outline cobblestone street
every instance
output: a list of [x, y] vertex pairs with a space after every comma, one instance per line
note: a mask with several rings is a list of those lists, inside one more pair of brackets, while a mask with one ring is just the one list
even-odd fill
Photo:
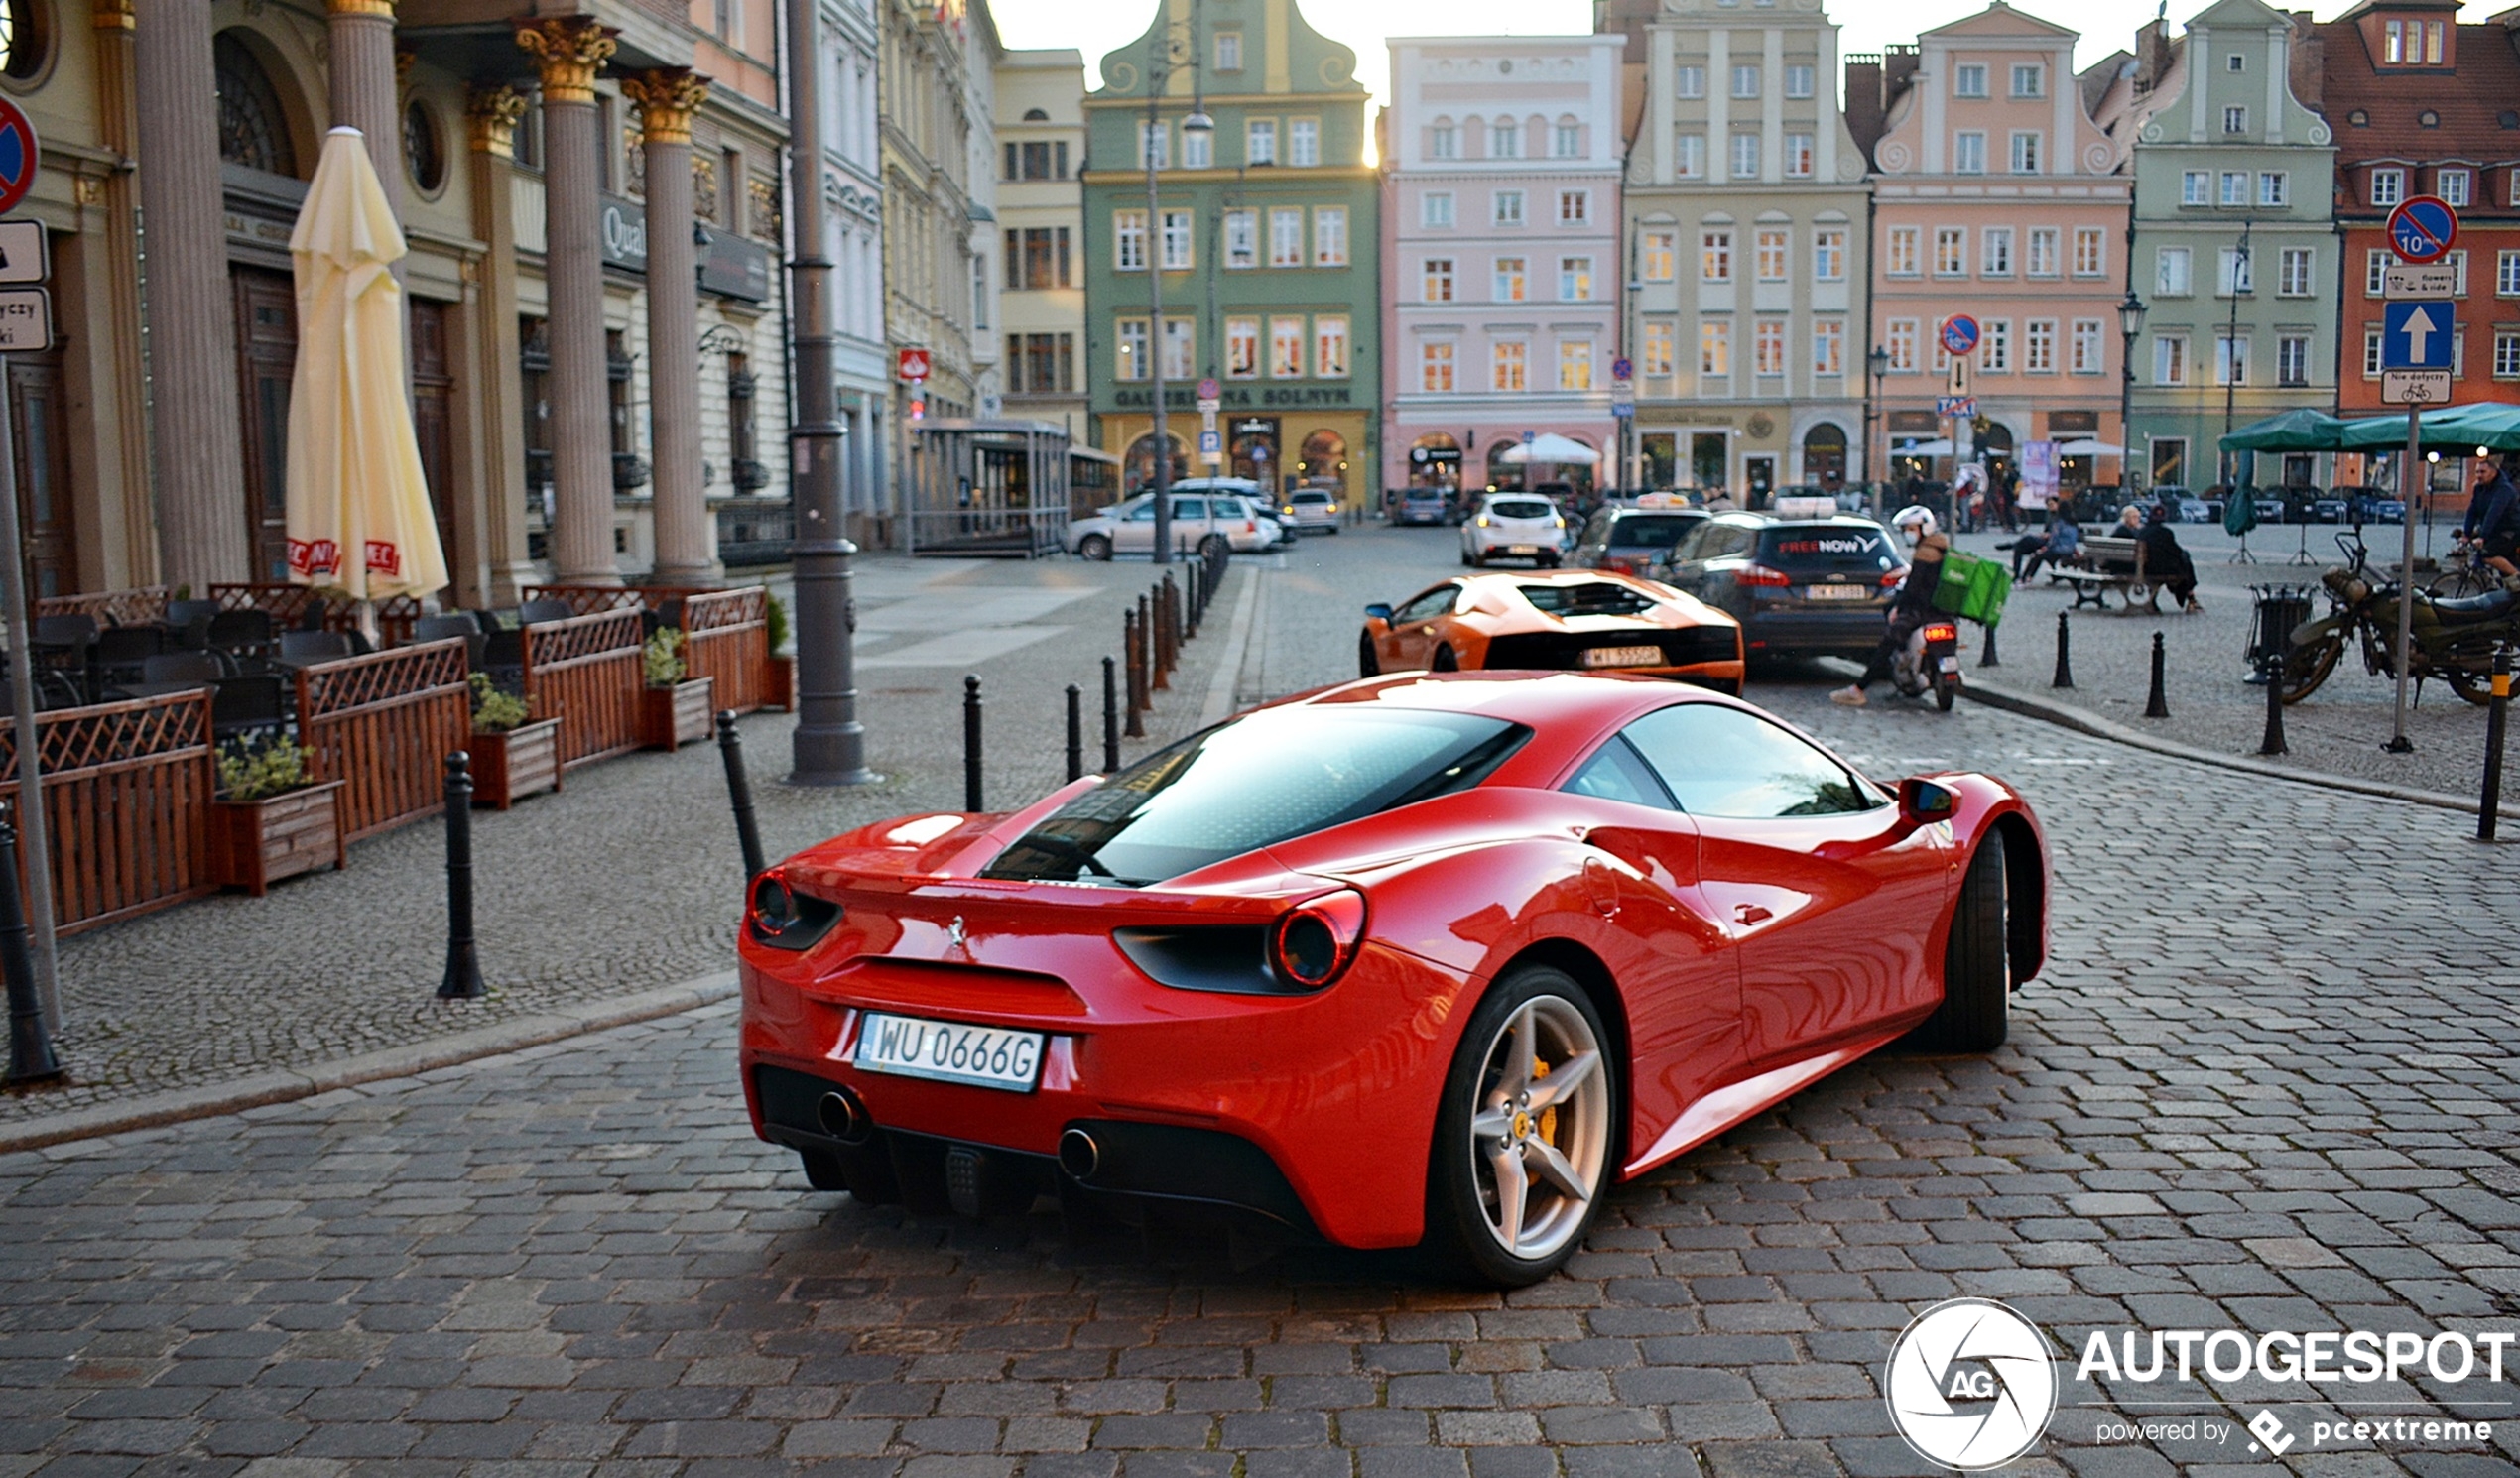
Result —
[[[2445, 812], [2165, 759], [1985, 707], [1831, 709], [1817, 678], [1752, 690], [1883, 777], [1969, 764], [2021, 784], [2048, 823], [2058, 883], [2053, 965], [2018, 997], [2011, 1044], [1986, 1058], [1873, 1057], [1625, 1190], [1568, 1274], [1503, 1298], [1422, 1281], [1399, 1256], [1291, 1251], [1244, 1270], [1196, 1239], [1072, 1241], [1049, 1212], [982, 1224], [923, 1218], [808, 1190], [793, 1156], [752, 1140], [735, 1080], [729, 1005], [190, 1125], [0, 1157], [0, 1473], [705, 1475], [819, 1471], [877, 1478], [1578, 1478], [1614, 1474], [1884, 1474], [1928, 1471], [1892, 1432], [1878, 1387], [1888, 1340], [1917, 1310], [1953, 1293], [2004, 1298], [2076, 1351], [2094, 1328], [2487, 1330], [2520, 1307], [2520, 1159], [2510, 1001], [2520, 978], [2499, 936], [2452, 922], [2509, 913], [2507, 868]], [[582, 890], [519, 898], [490, 959], [623, 989], [722, 967], [734, 864], [705, 751], [582, 771], [567, 796], [484, 826], [485, 849], [539, 839], [538, 888]], [[1358, 604], [1408, 594], [1451, 565], [1450, 533], [1356, 531], [1236, 571], [1193, 662], [1215, 664], [1246, 590], [1258, 628], [1233, 677], [1244, 700], [1349, 676]], [[2248, 1435], [2101, 1441], [2104, 1422], [2196, 1414], [2241, 1424], [2268, 1405], [2296, 1434], [2337, 1413], [2232, 1381], [2201, 1408], [2069, 1380], [2047, 1445], [2015, 1470], [2118, 1476], [2262, 1468]], [[2292, 1445], [2282, 1465], [2317, 1474], [2512, 1472], [2520, 1445], [2506, 1387], [2412, 1381], [2355, 1388], [2380, 1416], [2455, 1414], [2494, 1422], [2490, 1442]], [[881, 794], [771, 798], [774, 851], [853, 816], [951, 801], [958, 766], [871, 705]], [[1012, 709], [1039, 710], [1098, 650], [1061, 640], [1030, 690], [997, 659]], [[1094, 566], [1098, 624], [1147, 571]], [[677, 840], [702, 863], [641, 873], [634, 845]], [[223, 905], [165, 916], [167, 933], [240, 927]], [[784, 719], [748, 724], [758, 772], [783, 745]], [[1207, 704], [1203, 672], [1165, 710], [1175, 729]], [[437, 964], [424, 949], [395, 987], [411, 1009]], [[898, 685], [959, 686], [941, 669], [905, 671]], [[1008, 765], [1006, 798], [1048, 779]], [[423, 887], [407, 909], [424, 937], [433, 903]], [[277, 960], [269, 988], [313, 991]]]

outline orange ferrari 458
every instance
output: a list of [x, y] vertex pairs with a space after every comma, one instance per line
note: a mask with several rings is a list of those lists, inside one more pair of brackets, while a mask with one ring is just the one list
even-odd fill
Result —
[[1397, 605], [1369, 604], [1359, 644], [1360, 675], [1367, 677], [1412, 670], [1612, 671], [1682, 678], [1738, 696], [1745, 672], [1740, 629], [1732, 617], [1665, 584], [1603, 570], [1467, 575], [1446, 580]]

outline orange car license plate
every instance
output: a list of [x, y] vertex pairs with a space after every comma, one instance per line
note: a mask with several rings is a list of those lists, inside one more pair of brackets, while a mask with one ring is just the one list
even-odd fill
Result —
[[1662, 648], [1649, 645], [1633, 646], [1597, 647], [1586, 649], [1583, 654], [1583, 664], [1587, 669], [1656, 666], [1666, 665]]

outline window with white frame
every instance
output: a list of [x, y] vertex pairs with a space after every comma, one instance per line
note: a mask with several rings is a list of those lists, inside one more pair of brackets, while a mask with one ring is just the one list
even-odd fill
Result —
[[1449, 341], [1428, 341], [1421, 344], [1421, 391], [1428, 393], [1449, 393], [1455, 389], [1455, 344]]
[[1675, 139], [1675, 177], [1684, 180], [1702, 178], [1704, 174], [1705, 138], [1701, 133], [1683, 133]]
[[1676, 281], [1677, 234], [1671, 229], [1647, 229], [1640, 234], [1639, 260], [1641, 281], [1663, 283]]
[[1958, 277], [1966, 274], [1965, 253], [1966, 231], [1960, 227], [1937, 227], [1935, 237], [1934, 273], [1937, 277]]
[[1334, 207], [1317, 207], [1314, 212], [1314, 265], [1325, 267], [1346, 266], [1349, 258], [1348, 213], [1344, 206]]
[[2502, 249], [2497, 253], [2496, 296], [2501, 297], [2520, 297], [2520, 250]]
[[2405, 185], [2405, 171], [2398, 168], [2374, 168], [2370, 173], [2368, 187], [2369, 204], [2379, 207], [2393, 207], [2403, 201]]
[[1814, 169], [1814, 136], [1807, 133], [1788, 133], [1784, 139], [1784, 175], [1792, 179], [1807, 179], [1812, 177]]
[[2012, 371], [2012, 325], [2009, 319], [1985, 319], [1981, 328], [1981, 339], [1976, 357], [1980, 371], [1989, 374], [2006, 374]]
[[2520, 205], [2520, 169], [2515, 169], [2510, 173], [2509, 189], [2508, 197], [2511, 204]]
[[1779, 317], [1761, 317], [1754, 323], [1754, 374], [1763, 377], [1779, 377], [1785, 373], [1786, 349], [1786, 321]]
[[1560, 226], [1580, 226], [1589, 222], [1589, 190], [1575, 189], [1558, 191], [1557, 221]]
[[2013, 275], [2013, 227], [1986, 227], [1981, 230], [1981, 276], [1993, 278], [2005, 278]]
[[1246, 164], [1255, 166], [1275, 164], [1276, 160], [1277, 125], [1274, 119], [1251, 119], [1246, 124]]
[[1144, 271], [1147, 265], [1147, 215], [1144, 209], [1126, 209], [1113, 211], [1115, 271]]
[[1497, 190], [1493, 196], [1493, 224], [1500, 226], [1520, 226], [1525, 224], [1525, 193], [1520, 189]]
[[2188, 337], [2184, 334], [2163, 334], [2155, 336], [2154, 345], [2155, 368], [2154, 383], [2159, 386], [2185, 386], [2188, 382]]
[[2105, 362], [2101, 320], [2096, 318], [2074, 319], [2071, 332], [2070, 368], [2072, 373], [2095, 375], [2105, 372]]
[[1701, 323], [1701, 365], [1699, 373], [1702, 377], [1720, 378], [1729, 376], [1730, 324], [1728, 320], [1710, 319]]
[[1708, 229], [1701, 232], [1701, 281], [1709, 283], [1728, 283], [1732, 281], [1732, 233], [1727, 229]]
[[1318, 120], [1306, 118], [1289, 120], [1289, 165], [1298, 168], [1310, 168], [1320, 165], [1320, 125]]
[[1232, 379], [1256, 379], [1260, 373], [1261, 357], [1260, 353], [1261, 331], [1260, 319], [1252, 316], [1234, 316], [1224, 319], [1225, 377]]
[[1214, 69], [1221, 72], [1239, 71], [1242, 66], [1242, 34], [1237, 31], [1218, 31], [1213, 39]]
[[1169, 125], [1160, 121], [1151, 122], [1141, 120], [1138, 127], [1142, 143], [1141, 157], [1137, 163], [1140, 169], [1151, 167], [1158, 170], [1169, 168], [1170, 160], [1169, 140], [1170, 136]]
[[2026, 275], [2033, 278], [2053, 278], [2062, 274], [2061, 231], [2054, 227], [2031, 227], [2027, 235]]
[[2367, 251], [2364, 296], [2369, 299], [2383, 296], [2386, 268], [2394, 257], [2387, 250], [2373, 249]]
[[2244, 54], [2238, 53], [2231, 53], [2226, 55], [2226, 70], [2233, 73], [2239, 73], [2246, 71], [2246, 59]]
[[1176, 382], [1189, 379], [1196, 373], [1195, 330], [1194, 319], [1169, 317], [1164, 322], [1164, 372], [1167, 378]]
[[1560, 341], [1559, 381], [1558, 388], [1562, 391], [1587, 391], [1592, 388], [1594, 351], [1590, 340], [1570, 340]]
[[1151, 378], [1149, 331], [1148, 319], [1142, 318], [1122, 318], [1116, 324], [1115, 345], [1115, 378], [1122, 381], [1142, 381]]
[[2233, 335], [2225, 331], [2216, 333], [2215, 375], [2214, 384], [2218, 386], [2237, 386], [2246, 384], [2250, 340], [2246, 333]]
[[1454, 300], [1454, 260], [1448, 257], [1425, 259], [1422, 270], [1422, 301], [1429, 303], [1448, 303]]
[[1305, 323], [1301, 316], [1273, 316], [1270, 321], [1271, 346], [1270, 353], [1270, 374], [1272, 378], [1302, 378], [1304, 373], [1304, 351]]
[[2038, 174], [2042, 168], [2042, 146], [2043, 134], [2035, 130], [2015, 130], [2010, 133], [2009, 169], [2012, 174]]
[[1845, 274], [1845, 256], [1847, 233], [1844, 228], [1825, 227], [1814, 231], [1814, 280], [1824, 282], [1843, 281]]
[[1675, 335], [1673, 325], [1668, 321], [1650, 320], [1644, 323], [1640, 357], [1641, 373], [1650, 378], [1667, 378], [1675, 373]]
[[2382, 59], [2384, 64], [2401, 65], [2440, 65], [2444, 55], [2445, 23], [2438, 20], [2390, 19], [2384, 23]]
[[2253, 255], [2235, 246], [2218, 249], [2217, 261], [2216, 297], [2244, 296], [2253, 293]]
[[1273, 268], [1294, 268], [1303, 266], [1305, 260], [1303, 235], [1304, 213], [1300, 207], [1274, 207], [1269, 211], [1270, 253], [1269, 265]]
[[1213, 131], [1185, 129], [1182, 138], [1182, 163], [1186, 170], [1205, 170], [1213, 165]]
[[1558, 301], [1575, 303], [1591, 301], [1592, 258], [1588, 256], [1569, 256], [1560, 258], [1558, 281]]
[[1161, 264], [1165, 271], [1185, 271], [1193, 268], [1194, 216], [1192, 211], [1167, 209], [1162, 212], [1161, 229]]
[[1422, 196], [1422, 225], [1429, 228], [1449, 229], [1455, 224], [1454, 196], [1449, 191], [1435, 191]]
[[1787, 279], [1789, 263], [1789, 234], [1783, 228], [1760, 228], [1754, 234], [1754, 266], [1757, 280], [1763, 282], [1782, 282]]
[[2181, 202], [2182, 206], [2208, 206], [2211, 202], [2211, 172], [2197, 170], [2189, 170], [2182, 173], [2182, 185]]
[[2078, 278], [2095, 278], [2105, 276], [2107, 259], [2105, 229], [2095, 226], [2076, 228], [2074, 244], [2073, 275]]
[[2446, 204], [2456, 207], [2466, 207], [2470, 202], [2472, 175], [2469, 170], [2445, 168], [2438, 171], [2436, 192]]
[[1701, 65], [1691, 64], [1676, 67], [1674, 73], [1676, 94], [1679, 98], [1693, 100], [1702, 98], [1705, 94], [1705, 68]]
[[1503, 393], [1522, 393], [1528, 389], [1528, 344], [1518, 340], [1498, 340], [1491, 345], [1491, 390]]
[[1509, 116], [1499, 115], [1490, 126], [1488, 140], [1488, 156], [1494, 159], [1515, 159], [1521, 157], [1522, 127], [1519, 121]]
[[2035, 99], [2045, 96], [2045, 67], [2038, 63], [2014, 63], [2010, 70], [2010, 95], [2017, 99]]
[[2023, 334], [2023, 369], [2025, 373], [2042, 374], [2056, 372], [2056, 320], [2033, 319], [2025, 322]]
[[1981, 63], [1960, 63], [1953, 68], [1953, 95], [1962, 98], [1983, 98], [1988, 96], [1988, 67]]
[[1258, 266], [1258, 220], [1256, 211], [1245, 208], [1235, 208], [1224, 211], [1222, 222], [1223, 245], [1225, 256], [1224, 265], [1230, 270], [1247, 270]]
[[1884, 344], [1889, 356], [1887, 368], [1892, 373], [1914, 373], [1918, 368], [1918, 349], [1919, 320], [1912, 318], [1892, 318], [1885, 323]]
[[1493, 264], [1491, 301], [1498, 303], [1512, 303], [1525, 301], [1527, 294], [1527, 271], [1525, 258], [1517, 256], [1496, 258]]
[[1842, 377], [1845, 327], [1843, 320], [1832, 318], [1817, 318], [1813, 325], [1813, 347], [1812, 374], [1821, 377]]
[[2303, 333], [2285, 333], [2278, 337], [2278, 384], [2290, 388], [2307, 387], [2311, 382], [2311, 365], [2312, 343], [2311, 336]]
[[2236, 135], [2245, 134], [2248, 130], [2248, 111], [2245, 105], [2228, 105], [2222, 109], [2222, 132], [2227, 135]]
[[2223, 207], [2245, 207], [2248, 202], [2248, 190], [2249, 177], [2246, 172], [2229, 171], [2221, 173], [2218, 202]]
[[1429, 157], [1436, 160], [1453, 160], [1459, 157], [1459, 131], [1457, 126], [1449, 120], [1441, 120], [1430, 129]]
[[2289, 172], [2275, 171], [2262, 171], [2257, 174], [2257, 202], [2261, 207], [2278, 208], [2287, 206], [2289, 202]]
[[1954, 135], [1953, 173], [1965, 175], [1977, 175], [1986, 173], [1986, 135], [1983, 131], [1963, 130]]
[[2278, 296], [2290, 298], [2302, 298], [2312, 295], [2315, 276], [2315, 248], [2285, 248], [2280, 252]]
[[2365, 379], [2377, 379], [2382, 372], [2383, 355], [2382, 328], [2373, 324], [2365, 329], [2362, 358], [2362, 373]]
[[1735, 132], [1730, 139], [1730, 174], [1733, 179], [1755, 179], [1760, 175], [1761, 155], [1761, 138], [1756, 132]]
[[1890, 229], [1887, 236], [1883, 270], [1886, 277], [1916, 277], [1921, 271], [1921, 228], [1913, 226], [1897, 226]]
[[1580, 158], [1581, 153], [1581, 125], [1574, 120], [1562, 119], [1552, 129], [1552, 154], [1554, 158], [1567, 159]]
[[2453, 297], [2465, 298], [2467, 291], [2467, 270], [2468, 253], [2464, 248], [2449, 251], [2442, 259], [2443, 264], [2451, 268], [2454, 279]]
[[1349, 318], [1342, 314], [1323, 314], [1316, 317], [1314, 327], [1315, 378], [1343, 379], [1349, 376]]
[[2497, 379], [2520, 379], [2520, 329], [2497, 329], [2494, 334], [2493, 351], [2493, 376]]
[[2186, 297], [2192, 294], [2191, 248], [2176, 246], [2157, 247], [2156, 297]]
[[1761, 69], [1757, 64], [1734, 64], [1731, 70], [1731, 96], [1736, 99], [1755, 99], [1760, 95]]
[[1790, 99], [1807, 99], [1815, 96], [1816, 84], [1816, 69], [1811, 63], [1792, 63], [1785, 68], [1785, 95]]

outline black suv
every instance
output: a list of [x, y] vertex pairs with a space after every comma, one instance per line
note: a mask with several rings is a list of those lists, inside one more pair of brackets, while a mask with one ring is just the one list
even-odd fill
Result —
[[1733, 615], [1741, 625], [1746, 658], [1832, 655], [1861, 659], [1871, 654], [1884, 629], [1889, 601], [1908, 563], [1892, 536], [1876, 522], [1852, 516], [1787, 520], [1756, 512], [1727, 512], [1710, 517], [1678, 546], [1650, 574]]

